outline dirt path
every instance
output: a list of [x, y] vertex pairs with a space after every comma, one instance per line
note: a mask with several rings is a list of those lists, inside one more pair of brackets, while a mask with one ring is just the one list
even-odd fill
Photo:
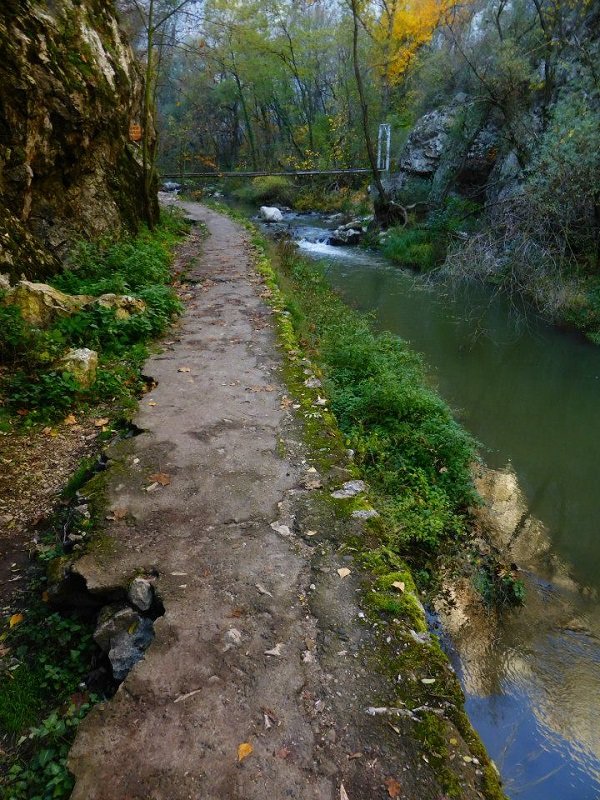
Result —
[[[337, 568], [350, 562], [336, 554], [335, 531], [311, 515], [306, 463], [296, 424], [282, 399], [281, 364], [267, 307], [260, 297], [261, 287], [249, 264], [247, 234], [230, 220], [196, 204], [184, 204], [189, 214], [207, 224], [210, 234], [191, 277], [191, 299], [174, 341], [149, 361], [145, 371], [159, 381], [156, 390], [143, 398], [136, 422], [144, 433], [113, 448], [108, 476], [108, 507], [120, 510], [108, 524], [99, 549], [76, 564], [90, 591], [104, 592], [127, 583], [135, 573], [152, 573], [166, 613], [155, 622], [156, 636], [144, 659], [132, 669], [112, 701], [95, 708], [80, 728], [69, 762], [77, 780], [72, 800], [284, 800], [339, 800], [345, 790], [351, 800], [393, 797], [439, 800], [442, 795], [432, 769], [405, 730], [413, 722], [367, 715], [366, 708], [386, 703], [385, 681], [368, 668], [373, 643], [356, 604], [358, 583], [338, 577]], [[146, 491], [155, 473], [168, 475], [171, 483]], [[322, 543], [306, 536], [307, 526], [321, 525]], [[238, 746], [248, 742], [254, 751], [238, 762]], [[464, 797], [483, 797], [470, 785]], [[474, 779], [472, 764], [465, 785]]]

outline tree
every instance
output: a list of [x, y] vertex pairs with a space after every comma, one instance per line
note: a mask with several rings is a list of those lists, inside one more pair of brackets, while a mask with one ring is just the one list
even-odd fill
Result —
[[194, 0], [122, 0], [121, 9], [129, 18], [134, 30], [138, 32], [145, 56], [144, 77], [144, 87], [142, 103], [142, 150], [144, 206], [149, 226], [153, 229], [154, 223], [155, 183], [156, 179], [155, 167], [157, 148], [156, 125], [156, 101], [159, 69], [169, 34], [167, 26], [187, 6], [193, 4]]

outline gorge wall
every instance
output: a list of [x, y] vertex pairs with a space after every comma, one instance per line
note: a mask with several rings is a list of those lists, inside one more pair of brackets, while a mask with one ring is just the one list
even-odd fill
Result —
[[143, 219], [143, 179], [139, 146], [129, 140], [129, 126], [140, 121], [142, 81], [132, 52], [119, 27], [112, 3], [104, 0], [3, 0], [0, 9], [0, 120], [0, 273], [8, 273], [11, 279], [43, 277], [58, 269], [74, 237], [90, 237], [127, 230], [134, 232]]

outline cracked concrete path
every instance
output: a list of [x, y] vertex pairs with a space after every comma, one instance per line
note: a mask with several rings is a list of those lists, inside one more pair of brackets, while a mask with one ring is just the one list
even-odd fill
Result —
[[[77, 779], [72, 800], [339, 800], [342, 782], [351, 800], [388, 797], [385, 781], [391, 774], [400, 778], [402, 798], [439, 798], [442, 794], [416, 746], [398, 735], [385, 720], [367, 716], [365, 707], [382, 698], [385, 688], [365, 665], [368, 634], [358, 618], [356, 583], [337, 577], [338, 555], [321, 550], [315, 567], [315, 546], [301, 537], [290, 516], [291, 534], [276, 532], [270, 523], [283, 518], [290, 499], [308, 494], [301, 481], [308, 467], [288, 410], [282, 407], [281, 361], [271, 324], [271, 313], [260, 296], [262, 287], [250, 264], [248, 234], [232, 221], [198, 204], [181, 204], [190, 215], [208, 226], [209, 235], [191, 272], [187, 311], [163, 351], [150, 359], [145, 369], [159, 384], [143, 398], [135, 422], [144, 432], [111, 448], [107, 490], [108, 508], [126, 510], [107, 524], [97, 546], [74, 565], [91, 592], [108, 593], [140, 573], [152, 574], [166, 613], [155, 622], [156, 637], [142, 660], [133, 668], [111, 701], [96, 706], [81, 725], [68, 764]], [[172, 483], [146, 491], [156, 472], [168, 473]], [[250, 742], [253, 753], [238, 763], [238, 745]]]

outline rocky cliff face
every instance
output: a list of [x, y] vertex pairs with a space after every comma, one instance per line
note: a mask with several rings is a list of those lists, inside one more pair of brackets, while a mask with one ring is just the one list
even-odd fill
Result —
[[0, 19], [0, 272], [8, 272], [12, 278], [42, 276], [56, 270], [74, 237], [91, 237], [124, 229], [135, 230], [143, 218], [141, 161], [138, 146], [129, 140], [130, 123], [139, 122], [142, 84], [132, 53], [119, 28], [112, 3], [105, 0], [1, 0]]

